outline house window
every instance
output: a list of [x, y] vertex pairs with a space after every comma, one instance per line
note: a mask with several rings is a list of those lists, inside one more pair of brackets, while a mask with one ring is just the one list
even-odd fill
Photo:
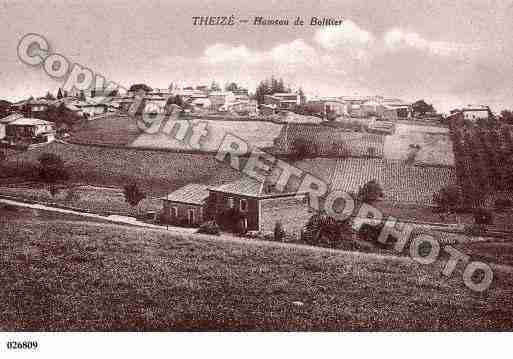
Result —
[[245, 199], [241, 199], [240, 202], [240, 210], [243, 212], [247, 211], [247, 200]]
[[192, 223], [190, 224], [194, 223], [194, 209], [190, 209], [189, 212], [189, 223]]
[[176, 207], [172, 207], [171, 209], [171, 213], [172, 217], [178, 217], [178, 208]]
[[228, 197], [227, 202], [227, 207], [229, 208], [233, 208], [234, 206], [234, 198], [232, 197]]

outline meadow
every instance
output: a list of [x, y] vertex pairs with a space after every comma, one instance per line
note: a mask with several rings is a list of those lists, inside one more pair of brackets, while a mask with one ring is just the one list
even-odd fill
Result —
[[108, 224], [76, 222], [71, 219], [53, 220], [32, 216], [14, 209], [0, 208], [0, 238], [2, 277], [0, 331], [23, 331], [158, 330], [165, 331], [212, 330], [284, 331], [311, 330], [511, 330], [513, 322], [511, 267], [496, 269], [493, 286], [484, 294], [476, 294], [463, 285], [459, 269], [448, 279], [441, 275], [441, 265], [422, 266], [408, 258], [349, 252], [270, 242], [199, 235], [173, 235], [163, 230], [141, 229]]

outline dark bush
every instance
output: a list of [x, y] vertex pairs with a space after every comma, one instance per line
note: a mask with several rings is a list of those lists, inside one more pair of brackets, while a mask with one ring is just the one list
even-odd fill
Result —
[[38, 159], [40, 164], [39, 169], [39, 178], [45, 182], [54, 183], [59, 181], [63, 181], [69, 179], [69, 175], [65, 167], [64, 161], [58, 155], [51, 153], [43, 153]]
[[207, 222], [202, 223], [197, 232], [199, 233], [213, 235], [220, 235], [220, 228], [218, 224], [214, 221], [207, 221]]
[[284, 241], [286, 234], [286, 233], [281, 222], [279, 221], [277, 222], [276, 223], [274, 229], [274, 240], [280, 242]]
[[371, 204], [384, 196], [383, 191], [380, 184], [376, 180], [372, 180], [368, 182], [362, 187], [360, 187], [357, 195], [357, 199], [362, 202]]
[[337, 220], [326, 214], [321, 212], [313, 215], [306, 224], [301, 233], [301, 240], [309, 244], [334, 248], [338, 246], [340, 241], [344, 240], [351, 239], [353, 232], [349, 220], [341, 221]]
[[489, 225], [493, 224], [493, 217], [491, 211], [481, 208], [477, 208], [479, 209], [474, 210], [473, 217], [474, 215], [474, 223], [478, 225]]
[[513, 207], [512, 206], [512, 202], [510, 199], [504, 198], [499, 198], [495, 200], [494, 205], [495, 209], [500, 210], [502, 210]]
[[457, 186], [447, 186], [437, 191], [439, 192], [434, 193], [433, 197], [433, 201], [437, 206], [439, 211], [444, 212], [448, 211], [453, 210], [457, 207], [459, 203], [460, 193], [460, 188]]
[[236, 208], [230, 208], [225, 210], [218, 215], [216, 219], [216, 223], [218, 223], [221, 229], [241, 234], [246, 232], [247, 230], [242, 224], [245, 218], [246, 218], [245, 214]]

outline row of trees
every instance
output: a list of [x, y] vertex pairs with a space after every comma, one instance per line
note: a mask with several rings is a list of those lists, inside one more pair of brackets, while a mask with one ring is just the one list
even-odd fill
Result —
[[509, 190], [513, 189], [513, 137], [510, 126], [502, 124], [496, 120], [482, 121], [476, 124], [465, 121], [461, 115], [450, 123], [450, 134], [453, 146], [457, 179], [461, 189], [461, 199], [464, 206], [474, 208], [480, 206], [486, 196], [497, 191]]

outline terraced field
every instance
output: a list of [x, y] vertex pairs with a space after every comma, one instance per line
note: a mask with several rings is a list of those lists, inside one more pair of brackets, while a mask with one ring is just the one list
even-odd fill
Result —
[[456, 182], [455, 172], [453, 168], [445, 167], [431, 167], [409, 166], [399, 161], [376, 159], [350, 158], [345, 159], [321, 159], [302, 161], [299, 166], [327, 181], [334, 189], [357, 192], [358, 188], [370, 180], [377, 180], [383, 188], [385, 195], [385, 200], [392, 201], [425, 204], [431, 203], [433, 193], [445, 186]]

